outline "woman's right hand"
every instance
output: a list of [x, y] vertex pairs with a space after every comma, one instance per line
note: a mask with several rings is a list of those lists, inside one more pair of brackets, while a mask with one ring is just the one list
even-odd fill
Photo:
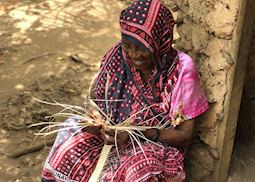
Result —
[[160, 131], [154, 128], [150, 129], [148, 129], [142, 132], [144, 136], [148, 139], [153, 141], [157, 139], [158, 139], [159, 136], [157, 135], [160, 135]]
[[85, 127], [83, 131], [85, 131], [94, 135], [98, 135], [97, 136], [101, 135], [100, 129], [101, 130], [102, 129], [102, 125], [98, 125], [96, 126], [89, 126]]
[[84, 131], [88, 132], [94, 135], [98, 135], [97, 136], [101, 135], [100, 129], [101, 131], [102, 127], [103, 126], [99, 123], [101, 122], [101, 123], [103, 122], [103, 118], [99, 111], [97, 109], [93, 108], [89, 108], [88, 111], [89, 109], [89, 113], [91, 113], [91, 119], [97, 120], [99, 122], [98, 125], [93, 125], [85, 127], [83, 130]]
[[[105, 144], [109, 145], [113, 145], [117, 143], [117, 144], [121, 145], [125, 143], [129, 140], [129, 134], [125, 131], [120, 131], [116, 133], [115, 133], [116, 131], [115, 130], [104, 127], [102, 127], [101, 131], [102, 137], [104, 140]], [[115, 134], [117, 134], [117, 138], [115, 138]], [[116, 139], [118, 140], [115, 140]]]

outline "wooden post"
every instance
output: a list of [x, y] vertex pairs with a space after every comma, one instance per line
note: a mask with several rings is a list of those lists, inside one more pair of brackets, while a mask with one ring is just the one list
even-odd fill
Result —
[[227, 180], [229, 168], [232, 152], [235, 136], [237, 122], [244, 82], [249, 54], [252, 39], [253, 29], [255, 18], [254, 14], [255, 10], [255, 0], [240, 0], [240, 4], [239, 8], [237, 26], [234, 33], [233, 37], [232, 46], [232, 51], [234, 56], [235, 64], [231, 69], [227, 75], [227, 82], [228, 92], [224, 101], [224, 119], [218, 126], [218, 136], [217, 147], [220, 154], [220, 159], [216, 163], [214, 174], [214, 181], [219, 182], [226, 182]]

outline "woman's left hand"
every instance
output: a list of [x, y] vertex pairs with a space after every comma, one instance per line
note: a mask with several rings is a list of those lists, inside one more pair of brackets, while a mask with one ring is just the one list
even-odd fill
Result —
[[157, 130], [158, 129], [152, 128], [152, 129], [148, 129], [142, 132], [145, 137], [150, 140], [154, 141], [155, 138], [158, 138], [158, 136], [155, 136], [159, 134]]
[[[101, 130], [102, 137], [104, 140], [105, 144], [110, 145], [114, 145], [115, 143], [115, 130], [110, 129], [108, 128], [104, 128], [104, 126]], [[117, 144], [124, 144], [129, 138], [129, 136], [127, 132], [125, 131], [121, 131], [117, 132]]]

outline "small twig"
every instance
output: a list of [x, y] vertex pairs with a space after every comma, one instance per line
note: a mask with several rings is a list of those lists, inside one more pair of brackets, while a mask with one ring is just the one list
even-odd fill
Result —
[[14, 152], [9, 155], [10, 158], [17, 158], [24, 155], [35, 152], [39, 151], [45, 147], [46, 146], [50, 146], [54, 144], [55, 138], [51, 139], [47, 141], [44, 143], [42, 143], [36, 144], [27, 148], [19, 150]]
[[82, 58], [75, 54], [68, 56], [72, 59], [71, 60], [77, 63], [83, 63], [83, 62]]
[[22, 64], [26, 64], [37, 59], [47, 56], [54, 55], [57, 53], [44, 53], [44, 54], [34, 57], [33, 57], [22, 63]]
[[8, 129], [11, 130], [17, 130], [15, 131], [21, 130], [25, 128], [25, 125], [16, 125], [11, 122], [5, 121], [7, 122], [5, 122]]
[[69, 56], [70, 60], [71, 60], [77, 63], [82, 64], [87, 67], [97, 67], [97, 65], [93, 64], [89, 64], [84, 62], [82, 58], [78, 55], [77, 54], [73, 54]]

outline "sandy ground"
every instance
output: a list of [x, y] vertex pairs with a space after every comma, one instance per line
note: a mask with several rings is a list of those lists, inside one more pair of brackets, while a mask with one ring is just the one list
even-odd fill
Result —
[[[59, 108], [39, 103], [34, 98], [38, 98], [49, 101], [55, 100], [62, 103], [77, 105], [81, 105], [86, 95], [90, 80], [96, 72], [99, 66], [101, 58], [104, 54], [114, 43], [120, 39], [118, 19], [120, 11], [125, 7], [125, 2], [118, 0], [31, 0], [24, 1], [14, 0], [9, 0], [8, 2], [0, 3], [0, 18], [1, 22], [0, 27], [0, 119], [1, 126], [0, 131], [0, 182], [28, 182], [39, 181], [42, 166], [50, 147], [45, 147], [17, 158], [9, 157], [20, 151], [32, 146], [42, 146], [45, 141], [50, 141], [53, 136], [45, 139], [41, 138], [35, 139], [34, 135], [41, 127], [29, 128], [29, 124], [46, 121], [45, 116], [58, 112]], [[246, 146], [240, 145], [235, 152], [229, 180], [234, 182], [241, 181], [253, 182], [255, 159], [251, 159], [252, 153], [255, 149], [255, 145], [249, 145], [250, 149], [245, 148]], [[81, 59], [75, 60], [71, 58], [74, 54]], [[248, 153], [243, 157], [244, 150]], [[245, 167], [247, 163], [251, 167]]]
[[[81, 105], [86, 95], [90, 80], [97, 70], [101, 59], [104, 54], [120, 37], [118, 20], [120, 12], [125, 5], [123, 1], [111, 0], [52, 0], [42, 1], [38, 0], [24, 1], [12, 0], [5, 3], [0, 3], [0, 18], [2, 23], [0, 25], [0, 59], [0, 119], [1, 123], [0, 136], [0, 182], [8, 182], [10, 181], [21, 182], [39, 181], [42, 166], [50, 147], [46, 147], [36, 152], [30, 153], [15, 159], [8, 157], [18, 151], [31, 146], [35, 146], [44, 143], [43, 138], [39, 138], [34, 142], [34, 133], [38, 131], [39, 127], [35, 128], [27, 128], [31, 124], [48, 120], [43, 117], [57, 112], [60, 108], [45, 105], [35, 101], [34, 97], [50, 101], [55, 100], [62, 103], [77, 105]], [[80, 59], [76, 60], [71, 59], [71, 55], [78, 55]]]
[[230, 169], [228, 182], [254, 182], [255, 180], [255, 137], [253, 137], [253, 140], [252, 140], [246, 144], [245, 143], [237, 142], [235, 143], [232, 158], [231, 165]]

